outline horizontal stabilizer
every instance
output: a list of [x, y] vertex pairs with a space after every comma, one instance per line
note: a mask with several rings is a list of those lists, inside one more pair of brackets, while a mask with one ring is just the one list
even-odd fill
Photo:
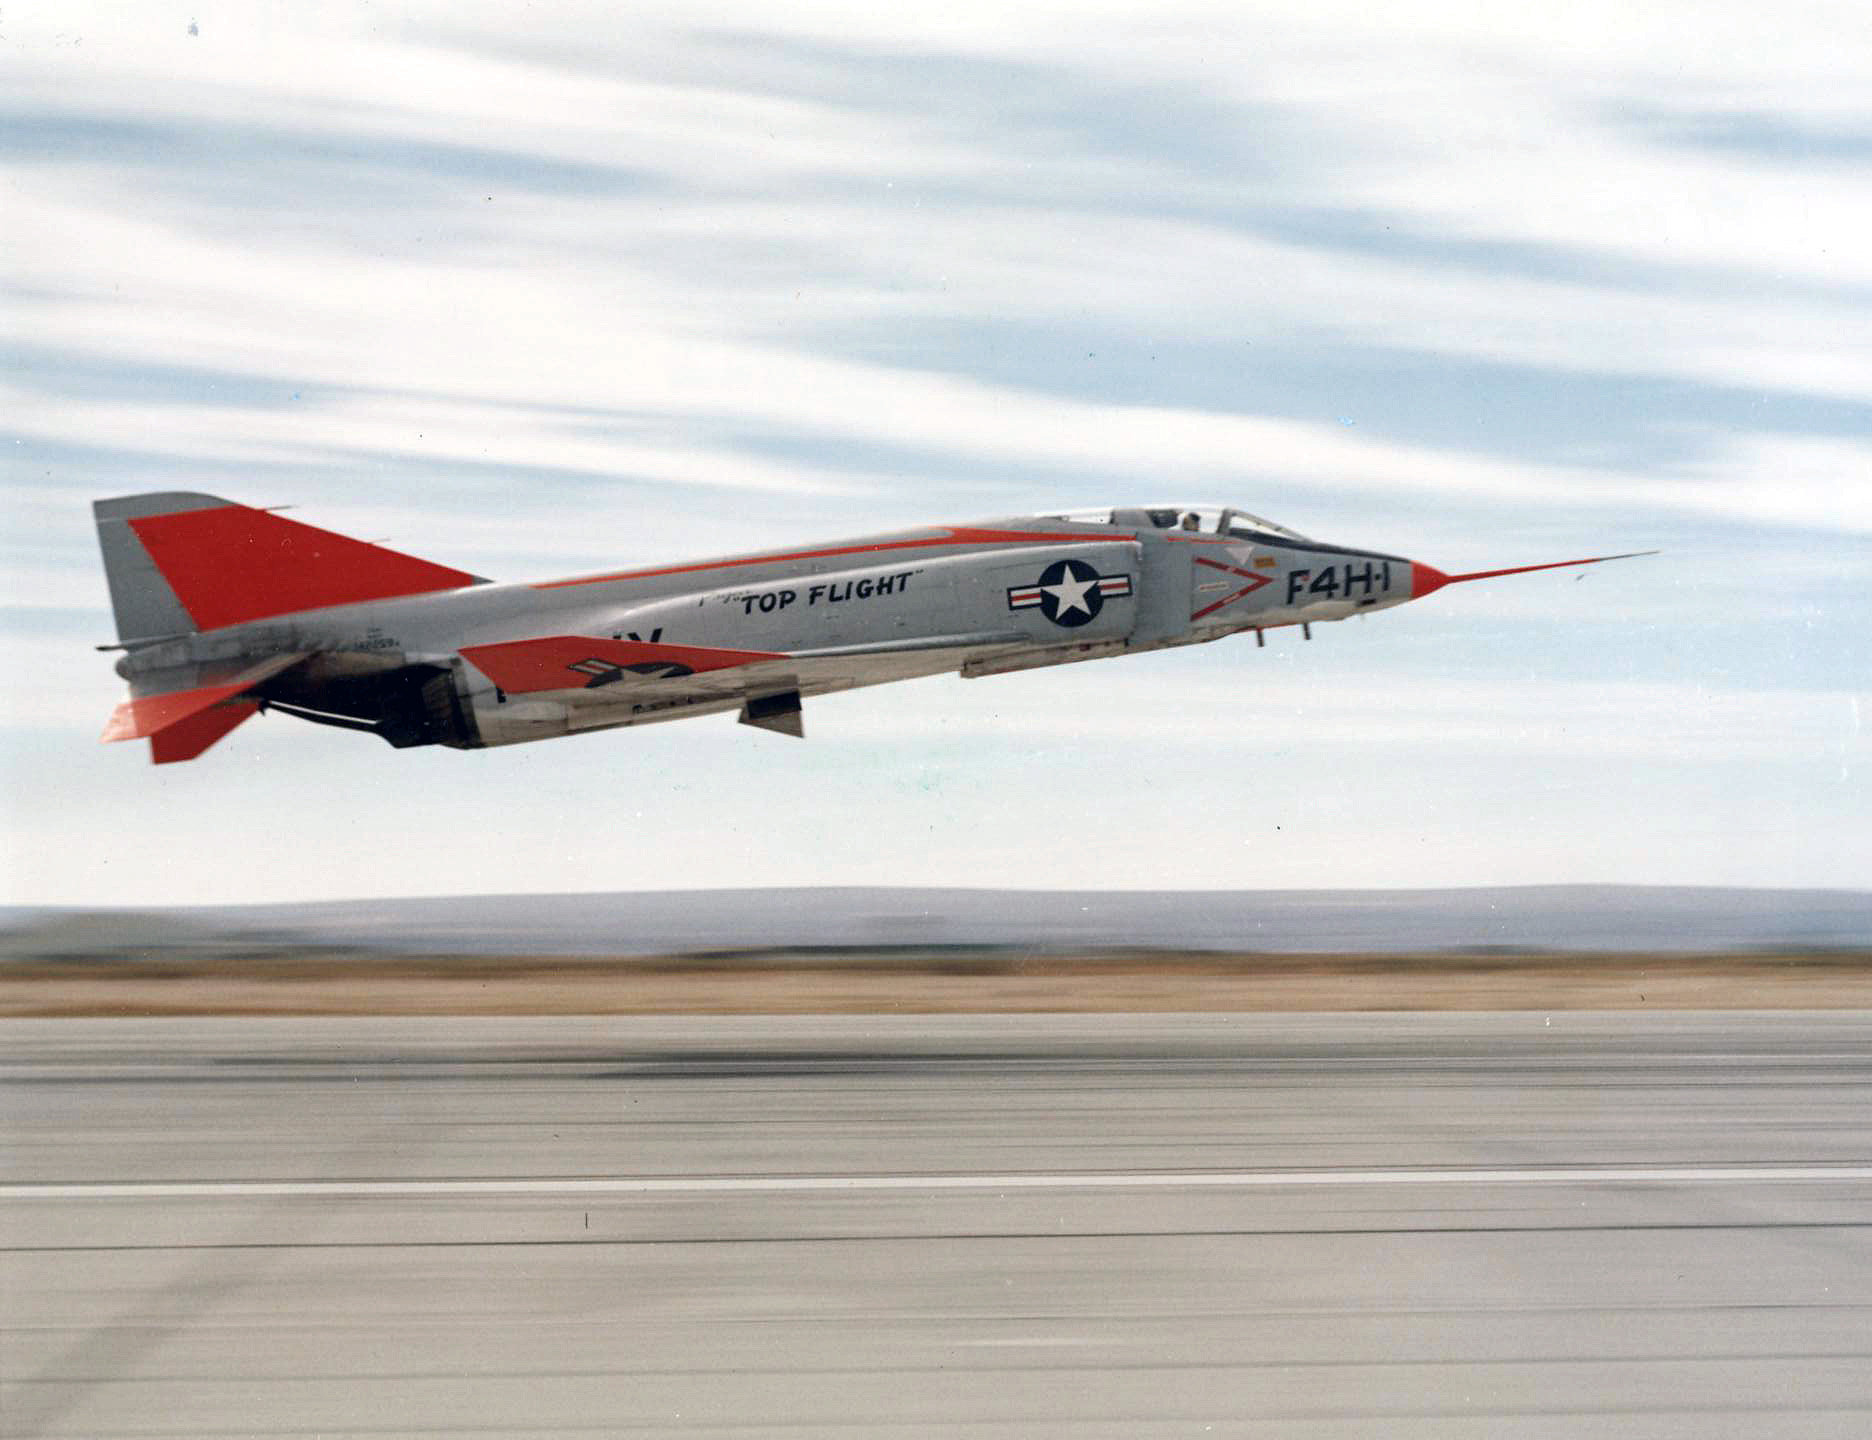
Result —
[[783, 653], [668, 644], [583, 636], [550, 636], [526, 640], [465, 647], [461, 655], [509, 695], [578, 688], [596, 689], [628, 680], [641, 681], [681, 677], [790, 658]]
[[254, 687], [304, 658], [300, 653], [271, 657], [212, 684], [133, 697], [117, 706], [100, 739], [105, 743], [144, 738], [151, 739], [153, 763], [164, 764], [196, 758], [257, 711], [258, 701], [245, 697]]
[[176, 763], [196, 758], [260, 710], [258, 702], [250, 699], [231, 699], [212, 705], [151, 735], [151, 757], [154, 764]]

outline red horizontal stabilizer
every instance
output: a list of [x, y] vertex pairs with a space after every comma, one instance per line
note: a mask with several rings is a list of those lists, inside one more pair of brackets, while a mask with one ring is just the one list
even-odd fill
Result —
[[152, 764], [166, 764], [195, 759], [259, 710], [258, 701], [242, 699], [225, 701], [198, 712], [152, 735], [151, 740]]
[[479, 577], [240, 504], [211, 504], [207, 507], [136, 516], [126, 522], [198, 629], [208, 630], [308, 609], [459, 588], [479, 582]]
[[103, 743], [145, 738], [151, 739], [153, 763], [164, 764], [196, 758], [257, 711], [259, 702], [242, 697], [262, 682], [306, 657], [298, 653], [270, 657], [216, 684], [135, 697], [117, 705], [101, 737]]
[[233, 698], [249, 686], [245, 682], [176, 692], [126, 701], [116, 708], [101, 739], [106, 742], [150, 738], [153, 764], [171, 763], [195, 758], [255, 713], [258, 702]]
[[1434, 593], [1447, 585], [1540, 571], [1589, 565], [1658, 554], [1655, 550], [1588, 558], [1450, 575], [1423, 563], [1413, 563], [1411, 599], [1416, 599]]
[[237, 695], [249, 685], [247, 681], [236, 682], [134, 698], [121, 703], [116, 707], [101, 737], [103, 744], [152, 737], [197, 715], [201, 712]]
[[783, 653], [678, 645], [582, 636], [555, 636], [466, 647], [460, 653], [510, 695], [576, 688], [597, 688], [629, 678], [654, 679], [702, 673], [786, 658]]

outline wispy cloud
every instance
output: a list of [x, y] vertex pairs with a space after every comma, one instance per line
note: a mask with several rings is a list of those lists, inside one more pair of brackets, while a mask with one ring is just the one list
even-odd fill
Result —
[[[608, 4], [259, 7], [200, 17], [78, 0], [43, 14], [8, 11], [2, 52], [8, 525], [0, 547], [17, 684], [3, 733], [36, 757], [52, 744], [104, 814], [126, 771], [84, 747], [115, 681], [77, 646], [103, 604], [84, 501], [159, 486], [304, 505], [307, 518], [505, 577], [1107, 499], [1214, 496], [1454, 566], [1662, 543], [1673, 555], [1654, 571], [1451, 601], [1426, 622], [1383, 617], [1388, 648], [1305, 657], [1326, 687], [1294, 682], [1298, 659], [1219, 679], [1210, 653], [1152, 678], [1010, 680], [993, 706], [850, 701], [887, 735], [860, 768], [889, 790], [917, 750], [961, 735], [970, 766], [1005, 776], [1019, 754], [1175, 746], [1225, 811], [1264, 793], [1273, 771], [1332, 786], [1310, 754], [1406, 753], [1460, 791], [1429, 836], [1383, 831], [1384, 853], [1449, 856], [1490, 801], [1437, 767], [1476, 752], [1497, 770], [1688, 763], [1747, 789], [1751, 772], [1796, 766], [1779, 799], [1823, 834], [1864, 780], [1838, 695], [1864, 689], [1864, 539], [1872, 529], [1872, 260], [1860, 242], [1872, 211], [1872, 110], [1852, 5], [1372, 6], [1336, 0], [1259, 4], [753, 5], [619, 12]], [[325, 737], [249, 726], [238, 743], [282, 767], [363, 764]], [[447, 776], [512, 802], [539, 760], [483, 755]], [[999, 801], [952, 780], [957, 855]], [[614, 738], [604, 744], [721, 765], [711, 741]], [[1412, 774], [1373, 767], [1371, 808], [1408, 807]], [[1606, 794], [1565, 824], [1636, 824]], [[1142, 798], [1126, 814], [1155, 838], [1181, 821]], [[1649, 875], [1644, 838], [1684, 832], [1653, 816], [1624, 855]], [[1325, 729], [1318, 719], [1360, 686], [1379, 699]], [[1491, 672], [1527, 654], [1553, 658], [1522, 685]], [[1821, 844], [1775, 852], [1842, 871]], [[1671, 863], [1728, 863], [1697, 841]], [[1163, 716], [1159, 678], [1191, 701]], [[812, 749], [787, 772], [825, 779]], [[835, 848], [850, 875], [874, 859]]]
[[[931, 86], [911, 87], [866, 161], [849, 138], [749, 175], [725, 175], [699, 155], [786, 107], [793, 137], [833, 130], [844, 109], [885, 107], [891, 90], [875, 77], [813, 101], [757, 97], [759, 111], [702, 132], [689, 112], [717, 91], [582, 77], [567, 83], [623, 88], [653, 119], [615, 120], [614, 185], [592, 182], [592, 126], [530, 128], [530, 152], [316, 127], [299, 111], [295, 124], [61, 119], [23, 126], [48, 287], [17, 307], [27, 333], [58, 337], [94, 366], [189, 366], [344, 394], [334, 411], [184, 418], [41, 409], [36, 435], [104, 439], [153, 428], [152, 443], [253, 460], [287, 455], [296, 423], [354, 435], [337, 454], [425, 452], [651, 480], [810, 491], [827, 483], [755, 456], [599, 440], [524, 406], [549, 403], [664, 416], [711, 431], [790, 426], [824, 445], [883, 441], [981, 460], [1080, 471], [1094, 462], [1115, 482], [1170, 469], [1201, 485], [1293, 475], [1315, 484], [1483, 493], [1517, 482], [1532, 503], [1652, 503], [1770, 522], [1865, 529], [1864, 506], [1797, 462], [1814, 447], [1738, 431], [1737, 398], [1747, 391], [1862, 406], [1872, 369], [1858, 312], [1821, 290], [1738, 287], [1716, 298], [1694, 260], [1678, 288], [1527, 274], [1525, 266], [1451, 265], [1452, 245], [1425, 250], [1424, 208], [1377, 208], [1416, 227], [1394, 252], [1285, 237], [1253, 213], [1304, 214], [1305, 181], [1258, 179], [1246, 217], [1176, 218], [1153, 199], [1167, 181], [1155, 172], [1127, 210], [1082, 201], [1095, 187], [1074, 166], [1093, 165], [1116, 194], [1153, 158], [1090, 138], [1067, 167], [1017, 197], [1000, 192], [988, 107], [932, 136]], [[1252, 413], [1253, 383], [1234, 405], [1102, 404], [934, 372], [917, 362], [926, 327], [970, 314], [1072, 332], [1090, 307], [1102, 332], [1240, 344], [1240, 368], [1354, 346], [1434, 373], [1440, 355], [1448, 391], [1493, 366], [1538, 385], [1541, 375], [1640, 376], [1707, 393], [1704, 414], [1729, 412], [1659, 476], [1611, 465], [1606, 476], [1511, 455], [1512, 473], [1486, 459], [1499, 434], [1484, 415], [1440, 446]], [[1100, 89], [1090, 82], [1015, 113], [1013, 124], [1069, 137]], [[807, 73], [900, 69], [900, 60], [820, 46]], [[497, 217], [475, 192], [530, 161], [539, 174]], [[145, 192], [138, 219], [102, 212], [99, 172]], [[511, 63], [502, 95], [540, 101], [557, 71]], [[895, 354], [853, 359], [852, 331], [903, 336]], [[445, 51], [465, 83], [502, 63]], [[1834, 452], [1849, 466], [1866, 460], [1863, 436], [1834, 435]], [[1008, 79], [1011, 66], [973, 59], [955, 66]], [[325, 206], [297, 219], [291, 199], [308, 193]], [[799, 69], [798, 45], [778, 50], [779, 70]], [[125, 273], [139, 278], [134, 307], [120, 303]], [[367, 111], [367, 130], [407, 118]], [[646, 129], [670, 148], [646, 154]], [[1201, 165], [1192, 190], [1216, 183]]]

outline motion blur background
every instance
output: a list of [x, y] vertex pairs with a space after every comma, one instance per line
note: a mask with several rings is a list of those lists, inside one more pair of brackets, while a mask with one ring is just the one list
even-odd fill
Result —
[[[1866, 735], [1872, 460], [1872, 39], [1860, 4], [1404, 5], [1257, 3], [830, 5], [104, 4], [8, 4], [0, 23], [6, 519], [0, 573], [6, 901], [24, 904], [208, 903], [403, 894], [873, 883], [1111, 888], [1385, 886], [1579, 881], [1847, 886], [1872, 874]], [[113, 637], [87, 506], [92, 497], [159, 488], [204, 489], [507, 580], [1014, 512], [1175, 497], [1234, 501], [1310, 533], [1462, 570], [1659, 546], [1661, 558], [1455, 590], [1404, 612], [1317, 633], [967, 684], [939, 678], [815, 705], [805, 746], [711, 721], [486, 754], [404, 752], [275, 718], [192, 765], [152, 771], [140, 747], [93, 747], [120, 685], [92, 646]]]

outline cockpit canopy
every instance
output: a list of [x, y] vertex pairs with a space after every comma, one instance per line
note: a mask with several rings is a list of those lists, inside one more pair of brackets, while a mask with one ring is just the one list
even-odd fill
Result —
[[1270, 537], [1294, 540], [1307, 540], [1301, 533], [1238, 508], [1209, 505], [1181, 505], [1135, 508], [1090, 509], [1045, 514], [1034, 518], [1082, 524], [1181, 529], [1195, 532], [1249, 539]]

